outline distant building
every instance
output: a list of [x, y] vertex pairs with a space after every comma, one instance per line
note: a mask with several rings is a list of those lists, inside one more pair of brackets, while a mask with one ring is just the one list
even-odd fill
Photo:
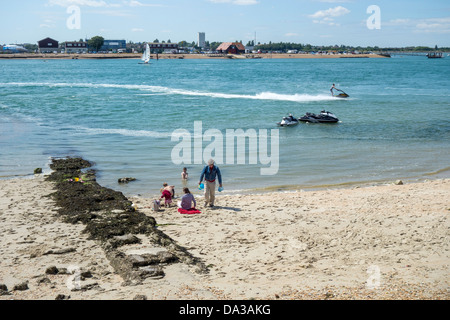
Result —
[[177, 53], [178, 51], [178, 44], [176, 43], [148, 43], [150, 47], [151, 50], [161, 50], [166, 52]]
[[55, 40], [50, 38], [46, 38], [38, 42], [38, 49], [39, 53], [49, 53], [58, 52], [59, 45], [58, 41]]
[[65, 52], [70, 54], [71, 53], [87, 53], [88, 49], [88, 46], [86, 42], [66, 42], [65, 45]]
[[219, 52], [219, 53], [236, 54], [241, 54], [246, 52], [245, 48], [243, 44], [239, 42], [224, 42], [215, 50]]
[[248, 53], [253, 53], [255, 50], [255, 46], [245, 46], [245, 52]]
[[118, 52], [120, 48], [121, 49], [125, 49], [126, 51], [126, 40], [104, 40], [104, 44], [103, 45], [100, 49], [99, 51], [109, 51]]
[[198, 45], [200, 48], [205, 48], [206, 46], [206, 37], [204, 32], [199, 32], [199, 36]]
[[28, 50], [21, 46], [15, 45], [6, 45], [4, 46], [3, 47], [3, 51], [7, 53], [23, 53], [28, 52]]

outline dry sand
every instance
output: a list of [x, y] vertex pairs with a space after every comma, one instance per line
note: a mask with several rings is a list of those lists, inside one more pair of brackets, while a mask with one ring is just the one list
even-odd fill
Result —
[[[155, 300], [202, 299], [449, 299], [449, 241], [450, 179], [414, 183], [316, 191], [292, 192], [252, 195], [232, 195], [220, 194], [213, 209], [200, 207], [202, 214], [187, 216], [178, 214], [176, 207], [153, 212], [151, 208], [151, 199], [130, 198], [141, 211], [156, 218], [161, 230], [202, 260], [211, 269], [208, 274], [196, 274], [190, 266], [178, 263], [167, 266], [163, 279], [146, 279], [142, 285], [123, 286], [123, 279], [115, 274], [98, 243], [87, 238], [82, 224], [68, 224], [62, 222], [51, 199], [46, 196], [53, 192], [53, 184], [38, 176], [32, 179], [0, 180], [0, 285], [6, 285], [8, 292], [0, 291], [0, 299], [55, 299], [59, 294], [74, 299], [133, 299], [139, 294]], [[142, 239], [142, 244], [120, 247], [126, 253], [152, 250], [152, 245], [148, 239]], [[54, 275], [45, 273], [52, 266], [69, 271]], [[80, 279], [78, 270], [88, 270], [92, 274]]]

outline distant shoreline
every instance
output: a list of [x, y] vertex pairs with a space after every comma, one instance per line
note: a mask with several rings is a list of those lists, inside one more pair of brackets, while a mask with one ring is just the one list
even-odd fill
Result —
[[[233, 55], [224, 56], [224, 55], [189, 54], [152, 54], [151, 57], [154, 60], [159, 59], [163, 60], [164, 59], [297, 59], [344, 58], [387, 58], [386, 56], [375, 54], [338, 54], [328, 55], [314, 54], [272, 54], [268, 53], [266, 54], [255, 54]], [[53, 60], [55, 59], [66, 60], [89, 59], [140, 59], [142, 55], [140, 54], [130, 54], [122, 53], [120, 54], [0, 54], [0, 59], [8, 60], [25, 59]]]

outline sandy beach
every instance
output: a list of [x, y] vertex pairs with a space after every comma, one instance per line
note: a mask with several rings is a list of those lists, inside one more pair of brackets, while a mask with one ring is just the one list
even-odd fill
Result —
[[[98, 241], [90, 239], [82, 222], [73, 224], [64, 222], [58, 214], [58, 208], [50, 196], [55, 190], [55, 184], [38, 175], [33, 178], [0, 180], [0, 233], [2, 237], [0, 252], [0, 300], [52, 300], [56, 299], [89, 300], [147, 299], [152, 300], [230, 300], [264, 299], [273, 300], [332, 299], [449, 299], [449, 240], [450, 180], [444, 179], [398, 185], [392, 184], [342, 189], [238, 195], [219, 194], [215, 208], [203, 208], [200, 191], [195, 192], [202, 213], [195, 215], [180, 215], [175, 207], [153, 212], [150, 198], [130, 198], [138, 212], [156, 218], [157, 228], [202, 261], [210, 272], [197, 273], [194, 266], [181, 262], [164, 265], [164, 276], [147, 278], [142, 283], [130, 285], [114, 270], [103, 248]], [[117, 249], [128, 256], [161, 251], [149, 238], [139, 234], [139, 243], [124, 244]]]
[[[151, 54], [151, 60], [160, 59], [170, 59], [174, 60], [179, 59], [243, 59], [305, 59], [319, 59], [323, 58], [327, 59], [338, 58], [386, 58], [386, 56], [375, 54], [312, 54], [269, 54], [253, 54], [231, 55], [229, 57], [215, 54], [210, 55], [204, 54], [178, 54]], [[0, 59], [10, 60], [21, 59], [41, 59], [46, 60], [61, 59], [65, 60], [76, 59], [141, 59], [142, 54], [115, 53], [107, 54], [27, 54], [0, 54]]]

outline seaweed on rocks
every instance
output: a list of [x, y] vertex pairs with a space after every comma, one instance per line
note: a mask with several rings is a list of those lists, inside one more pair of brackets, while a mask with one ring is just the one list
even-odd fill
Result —
[[131, 263], [132, 259], [117, 248], [127, 244], [139, 244], [140, 240], [137, 235], [148, 237], [157, 247], [161, 247], [174, 257], [169, 263], [182, 262], [196, 267], [196, 273], [207, 273], [208, 269], [199, 259], [193, 256], [184, 248], [180, 246], [171, 238], [156, 228], [156, 220], [135, 209], [132, 202], [127, 199], [122, 193], [108, 188], [103, 187], [96, 182], [96, 174], [94, 170], [83, 171], [92, 167], [92, 163], [81, 158], [67, 158], [63, 159], [53, 159], [50, 167], [53, 171], [46, 179], [55, 183], [56, 191], [51, 196], [56, 203], [59, 213], [67, 223], [83, 223], [86, 227], [84, 232], [88, 234], [90, 239], [99, 241], [115, 271], [124, 279], [126, 284], [140, 284], [146, 277], [164, 277], [163, 267], [168, 260], [160, 260], [162, 265], [154, 264], [149, 267], [137, 267], [136, 264]]

